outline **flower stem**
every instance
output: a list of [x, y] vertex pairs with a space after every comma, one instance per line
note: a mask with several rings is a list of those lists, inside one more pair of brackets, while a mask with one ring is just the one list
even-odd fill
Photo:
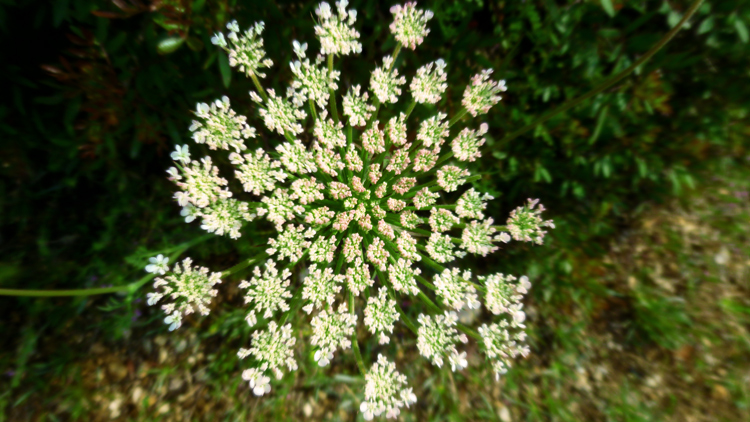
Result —
[[456, 326], [458, 329], [474, 339], [480, 342], [482, 341], [482, 338], [480, 334], [472, 329], [462, 324], [458, 323], [457, 322]]
[[444, 311], [431, 300], [419, 289], [418, 297], [421, 300], [430, 308], [435, 312], [440, 313]]
[[377, 118], [380, 106], [380, 102], [376, 95], [373, 99], [373, 103], [375, 106], [375, 110], [372, 114], [366, 125], [366, 129], [370, 129], [372, 127], [373, 123]]
[[309, 107], [312, 119], [313, 119], [313, 124], [317, 119], [317, 114], [315, 110], [315, 105], [313, 101], [311, 100], [309, 100]]
[[587, 93], [579, 97], [565, 103], [553, 110], [545, 114], [523, 127], [507, 135], [494, 144], [490, 149], [495, 149], [504, 146], [510, 141], [531, 130], [537, 126], [549, 120], [553, 117], [574, 107], [593, 97], [614, 85], [631, 73], [649, 59], [657, 52], [667, 44], [682, 27], [687, 20], [697, 11], [703, 0], [695, 0], [691, 5], [678, 23], [642, 56], [630, 66], [619, 73], [607, 79], [598, 86]]
[[417, 103], [415, 102], [417, 101], [412, 101], [412, 102], [409, 106], [405, 114], [406, 118], [408, 118], [411, 113], [414, 109]]
[[[281, 321], [280, 326], [284, 326], [290, 316], [294, 313], [298, 312], [300, 303], [302, 303], [301, 298], [303, 289], [299, 288], [291, 300], [289, 310], [285, 312]], [[260, 329], [256, 325], [255, 330]]]
[[[329, 103], [331, 107], [331, 113], [335, 123], [339, 123], [339, 118], [337, 108], [337, 101], [335, 96], [335, 92], [333, 89], [329, 89], [329, 93], [330, 97], [329, 99]], [[328, 58], [328, 64], [329, 76], [333, 73], [334, 67], [334, 55], [329, 53]]]
[[438, 160], [433, 168], [436, 169], [438, 165], [449, 159], [454, 155], [453, 151], [449, 151], [441, 157]]
[[423, 263], [434, 270], [439, 273], [442, 273], [445, 269], [446, 268], [442, 266], [430, 258], [424, 255], [425, 254], [417, 253], [420, 255], [422, 263]]
[[391, 65], [388, 70], [388, 73], [390, 73], [394, 66], [399, 53], [402, 47], [402, 45], [399, 41], [396, 46], [392, 55], [393, 61], [392, 59]]
[[[80, 297], [112, 293], [124, 292], [133, 293], [155, 277], [155, 274], [148, 274], [137, 281], [126, 285], [100, 288], [60, 290], [37, 290], [15, 289], [0, 289], [0, 296], [46, 297]], [[213, 234], [208, 234], [170, 249], [175, 251], [169, 257], [169, 261], [172, 262], [189, 248], [214, 236]]]
[[[352, 347], [358, 367], [363, 376], [367, 374], [367, 371], [362, 358], [359, 347], [357, 338], [356, 329], [352, 335]], [[349, 309], [351, 314], [355, 314], [354, 294], [351, 291], [349, 294]]]
[[436, 288], [435, 286], [422, 277], [418, 275], [416, 275], [415, 278], [421, 283], [432, 290], [435, 290]]
[[251, 78], [256, 88], [266, 104], [268, 101], [268, 97], [264, 89], [260, 83], [256, 75], [255, 74], [251, 74]]
[[245, 260], [234, 266], [229, 268], [230, 269], [225, 270], [221, 273], [221, 277], [223, 278], [230, 275], [242, 270], [253, 264], [263, 260], [269, 256], [266, 252], [261, 255], [251, 258]]
[[54, 297], [77, 296], [89, 296], [102, 294], [122, 292], [127, 291], [131, 288], [132, 284], [137, 284], [144, 280], [147, 281], [153, 279], [155, 275], [147, 275], [138, 282], [120, 286], [101, 288], [66, 290], [36, 290], [14, 289], [0, 289], [0, 296], [13, 296], [36, 297]]
[[392, 287], [389, 285], [387, 286], [389, 295], [392, 300], [396, 302], [396, 309], [399, 313], [402, 321], [407, 327], [411, 331], [416, 335], [418, 335], [418, 330], [416, 326], [413, 321], [409, 318], [400, 306], [397, 301]]
[[455, 124], [467, 113], [467, 109], [463, 106], [462, 108], [449, 122], [448, 126], [451, 127]]

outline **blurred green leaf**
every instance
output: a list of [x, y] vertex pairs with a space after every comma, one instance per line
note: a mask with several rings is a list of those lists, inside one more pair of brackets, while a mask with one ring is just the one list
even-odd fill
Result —
[[224, 52], [220, 52], [218, 55], [218, 63], [221, 76], [224, 87], [228, 89], [231, 83], [232, 75], [231, 68], [229, 64], [228, 58]]
[[740, 39], [743, 43], [748, 43], [749, 39], [750, 40], [747, 27], [740, 17], [734, 21], [734, 26]]
[[163, 55], [172, 53], [179, 49], [186, 39], [179, 37], [170, 37], [162, 40], [157, 44], [157, 49], [158, 53]]
[[607, 114], [609, 106], [607, 105], [600, 110], [597, 118], [596, 125], [594, 131], [588, 141], [589, 145], [591, 145], [596, 142], [606, 121], [607, 117]]
[[602, 7], [603, 7], [605, 11], [610, 17], [614, 17], [616, 12], [613, 5], [611, 0], [601, 0]]

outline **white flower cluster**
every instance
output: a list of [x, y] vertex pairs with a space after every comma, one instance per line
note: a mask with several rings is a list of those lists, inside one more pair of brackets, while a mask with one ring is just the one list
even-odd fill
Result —
[[[360, 85], [353, 85], [343, 99], [344, 115], [348, 117], [350, 125], [354, 127], [364, 126], [376, 108], [372, 105], [368, 103], [369, 96], [366, 92], [360, 95], [361, 87]], [[350, 161], [347, 157], [347, 165], [355, 171], [361, 171], [361, 164], [358, 166]]]
[[420, 314], [417, 321], [422, 325], [418, 331], [418, 340], [417, 345], [421, 355], [426, 358], [431, 359], [433, 364], [439, 367], [443, 365], [443, 356], [448, 356], [452, 371], [461, 370], [468, 366], [466, 356], [466, 352], [459, 353], [455, 346], [458, 342], [465, 343], [469, 342], [467, 336], [462, 333], [460, 335], [455, 327], [458, 321], [458, 315], [453, 311], [445, 311], [444, 315], [437, 315], [433, 318], [428, 315]]
[[316, 8], [315, 12], [319, 19], [319, 24], [315, 26], [315, 32], [319, 39], [321, 44], [321, 54], [347, 55], [353, 53], [361, 53], [362, 46], [359, 42], [359, 33], [352, 27], [355, 23], [357, 14], [355, 10], [345, 10], [348, 4], [348, 0], [341, 0], [336, 3], [338, 14], [334, 14], [330, 6], [327, 2], [323, 2]]
[[385, 412], [387, 418], [396, 418], [400, 413], [400, 408], [415, 403], [417, 399], [411, 388], [406, 388], [406, 377], [397, 371], [394, 363], [390, 362], [383, 355], [379, 354], [376, 362], [365, 375], [365, 400], [361, 403], [360, 408], [365, 420], [371, 420]]
[[290, 270], [286, 268], [279, 274], [274, 261], [268, 260], [265, 265], [266, 269], [262, 274], [259, 267], [254, 268], [253, 277], [248, 281], [241, 281], [239, 287], [247, 290], [245, 297], [245, 304], [253, 304], [255, 308], [250, 311], [246, 317], [246, 321], [250, 326], [254, 326], [257, 322], [256, 313], [263, 311], [263, 318], [269, 319], [277, 311], [289, 311], [289, 306], [286, 301], [292, 297], [288, 289], [290, 283], [289, 278], [291, 274]]
[[462, 104], [471, 115], [475, 117], [481, 114], [485, 114], [489, 111], [491, 107], [498, 103], [502, 98], [499, 93], [507, 90], [504, 79], [497, 82], [490, 79], [492, 72], [491, 68], [490, 70], [483, 70], [481, 74], [475, 75], [472, 79], [471, 84], [466, 87], [463, 97]]
[[265, 77], [265, 74], [259, 70], [263, 68], [270, 68], [273, 64], [272, 60], [265, 57], [265, 51], [263, 47], [263, 41], [260, 36], [264, 28], [264, 22], [258, 22], [244, 33], [240, 35], [240, 31], [239, 26], [235, 20], [226, 25], [230, 32], [226, 39], [222, 33], [218, 33], [210, 40], [213, 44], [218, 46], [227, 51], [229, 58], [229, 64], [233, 67], [239, 66], [239, 70], [249, 76], [256, 76]]
[[511, 366], [512, 360], [519, 355], [526, 357], [530, 349], [523, 343], [526, 337], [524, 321], [526, 317], [521, 300], [531, 287], [528, 277], [523, 276], [515, 283], [517, 279], [511, 275], [495, 274], [487, 277], [480, 276], [479, 280], [484, 282], [486, 290], [485, 304], [488, 310], [496, 315], [507, 314], [511, 319], [488, 325], [484, 324], [479, 331], [483, 341], [482, 348], [493, 368], [497, 379]]
[[437, 274], [433, 280], [436, 289], [435, 291], [447, 307], [460, 311], [465, 306], [469, 309], [475, 309], [479, 308], [480, 304], [478, 300], [475, 287], [470, 283], [471, 275], [471, 271], [464, 271], [461, 275], [458, 268], [449, 269], [445, 269], [441, 274]]
[[445, 71], [446, 65], [443, 59], [439, 59], [434, 62], [421, 67], [418, 70], [410, 85], [410, 91], [415, 101], [421, 103], [435, 104], [439, 101], [443, 93], [447, 88], [447, 75]]
[[398, 320], [399, 315], [396, 309], [396, 302], [388, 297], [387, 289], [381, 286], [377, 297], [373, 296], [369, 298], [364, 312], [365, 316], [364, 322], [373, 335], [379, 334], [379, 344], [386, 344], [390, 342], [390, 338], [386, 333], [393, 333], [394, 323]]
[[272, 372], [277, 379], [281, 379], [283, 375], [282, 369], [285, 365], [289, 371], [294, 371], [298, 367], [293, 355], [293, 348], [297, 340], [292, 334], [291, 323], [279, 328], [275, 321], [270, 321], [267, 330], [254, 332], [252, 336], [252, 347], [248, 349], [240, 349], [238, 355], [242, 360], [251, 354], [259, 364], [258, 366], [244, 371], [242, 375], [243, 379], [248, 381], [255, 394], [259, 396], [270, 392], [270, 377], [266, 376], [267, 371]]
[[322, 56], [317, 57], [315, 63], [311, 63], [306, 56], [305, 51], [308, 45], [293, 41], [294, 52], [298, 56], [298, 60], [290, 64], [293, 73], [295, 77], [292, 83], [292, 88], [298, 91], [300, 95], [314, 102], [321, 108], [325, 108], [328, 103], [330, 90], [336, 91], [340, 72], [335, 70], [330, 71], [322, 66], [323, 60]]
[[298, 135], [303, 131], [303, 127], [299, 122], [306, 117], [306, 112], [301, 109], [305, 99], [300, 92], [295, 91], [291, 86], [287, 91], [286, 98], [277, 95], [273, 89], [266, 90], [268, 94], [265, 101], [259, 96], [251, 91], [251, 98], [262, 107], [259, 111], [260, 116], [264, 119], [264, 123], [269, 130], [274, 131], [281, 135], [288, 133], [292, 135]]
[[398, 78], [398, 71], [393, 69], [394, 59], [391, 55], [383, 58], [383, 65], [377, 68], [372, 72], [370, 84], [372, 92], [381, 103], [396, 103], [401, 92], [400, 86], [406, 83], [406, 78], [402, 76]]
[[[181, 264], [176, 264], [170, 274], [163, 278], [156, 278], [153, 288], [162, 290], [147, 294], [147, 305], [154, 305], [160, 301], [167, 302], [162, 305], [162, 309], [167, 315], [164, 322], [170, 325], [169, 330], [173, 331], [181, 326], [183, 317], [197, 311], [203, 315], [208, 315], [210, 311], [207, 307], [219, 291], [212, 287], [221, 282], [221, 273], [209, 273], [209, 269], [202, 267], [192, 268], [192, 259], [186, 258]], [[151, 272], [158, 272], [162, 274], [167, 273], [166, 260], [160, 254], [147, 269], [151, 268]]]
[[311, 325], [313, 329], [313, 334], [311, 338], [312, 345], [319, 347], [314, 356], [315, 361], [321, 366], [326, 366], [333, 358], [333, 352], [340, 346], [342, 350], [348, 349], [351, 345], [350, 337], [354, 331], [357, 319], [357, 315], [348, 313], [345, 303], [340, 305], [338, 312], [323, 310], [317, 315], [312, 318]]
[[[432, 13], [417, 9], [415, 2], [391, 8], [395, 20], [389, 28], [399, 44], [371, 74], [369, 93], [353, 83], [338, 100], [340, 75], [334, 64], [335, 56], [360, 53], [359, 33], [354, 28], [357, 13], [340, 0], [334, 10], [325, 1], [317, 6], [315, 32], [322, 46], [315, 60], [307, 59], [307, 44], [291, 43], [298, 60], [291, 63], [293, 79], [284, 97], [259, 85], [259, 69], [270, 66], [260, 37], [263, 27], [259, 22], [241, 37], [236, 23], [229, 24], [230, 35], [216, 34], [214, 43], [230, 52], [230, 61], [253, 79], [257, 91], [250, 91], [258, 115], [268, 129], [266, 139], [276, 144], [274, 151], [244, 145], [257, 131], [230, 108], [228, 99], [198, 105], [198, 120], [191, 127], [195, 141], [214, 149], [228, 150], [235, 177], [246, 193], [258, 197], [255, 203], [236, 200], [209, 156], [194, 162], [186, 145], [172, 153], [176, 165], [168, 172], [181, 191], [174, 195], [187, 222], [201, 216], [206, 230], [239, 238], [242, 222], [263, 215], [276, 229], [249, 280], [240, 282], [249, 308], [246, 319], [250, 326], [269, 326], [253, 334], [251, 349], [240, 349], [239, 357], [253, 356], [255, 364], [242, 375], [257, 396], [270, 392], [271, 374], [279, 379], [283, 367], [297, 369], [292, 350], [296, 339], [287, 318], [299, 316], [311, 318], [314, 359], [321, 367], [330, 364], [336, 350], [352, 349], [367, 380], [361, 410], [366, 420], [382, 414], [391, 418], [417, 400], [402, 374], [382, 355], [367, 371], [357, 348], [356, 323], [361, 320], [379, 344], [389, 344], [398, 321], [415, 333], [420, 353], [439, 367], [447, 359], [454, 371], [467, 367], [467, 355], [456, 346], [475, 338], [499, 375], [515, 356], [529, 353], [523, 342], [524, 315], [520, 301], [530, 285], [525, 277], [516, 286], [514, 277], [497, 275], [476, 280], [456, 262], [468, 254], [487, 256], [512, 239], [540, 242], [544, 234], [539, 227], [554, 227], [551, 221], [542, 221], [535, 202], [512, 213], [505, 228], [486, 215], [487, 204], [493, 197], [470, 186], [482, 176], [472, 175], [466, 164], [479, 159], [489, 125], [462, 122], [461, 116], [485, 114], [499, 100], [505, 84], [490, 80], [490, 70], [474, 77], [464, 93], [463, 109], [452, 119], [439, 110], [420, 120], [411, 115], [417, 104], [439, 104], [447, 88], [447, 65], [441, 58], [419, 69], [409, 83], [409, 107], [389, 111], [385, 106], [398, 103], [407, 79], [396, 70], [399, 51], [404, 47], [414, 49], [423, 42]], [[506, 320], [483, 326], [478, 333], [457, 323], [457, 310], [478, 308], [482, 305]], [[190, 265], [158, 285], [166, 290], [149, 298], [154, 303], [167, 294], [174, 296]], [[405, 296], [414, 307], [423, 304], [431, 309], [431, 315], [420, 313], [417, 326], [399, 306]], [[168, 269], [165, 259], [157, 257], [147, 270], [164, 274]], [[173, 304], [168, 310], [170, 322], [191, 311]], [[292, 278], [292, 269], [304, 260], [308, 265], [306, 277]], [[209, 277], [200, 269], [205, 284], [218, 283], [218, 273]], [[193, 296], [178, 303], [195, 303]], [[196, 309], [204, 311], [204, 300]]]
[[508, 231], [509, 231], [514, 240], [520, 241], [531, 242], [541, 245], [546, 231], [541, 230], [544, 227], [556, 228], [552, 220], [543, 221], [540, 214], [546, 209], [540, 204], [535, 210], [535, 206], [539, 203], [539, 199], [528, 199], [528, 206], [519, 207], [512, 211], [507, 222]]
[[430, 11], [425, 11], [416, 9], [416, 2], [408, 2], [403, 5], [394, 5], [390, 10], [394, 17], [394, 21], [390, 24], [390, 29], [398, 42], [405, 46], [414, 50], [416, 46], [422, 43], [424, 39], [429, 33], [429, 29], [427, 29], [427, 22], [435, 15]]
[[238, 151], [245, 150], [244, 139], [255, 137], [256, 133], [255, 129], [249, 126], [245, 116], [237, 115], [235, 111], [230, 108], [230, 100], [225, 96], [210, 105], [203, 103], [198, 103], [196, 114], [203, 122], [193, 120], [190, 130], [196, 143], [205, 143], [212, 150], [219, 148], [227, 150], [231, 147]]
[[240, 230], [244, 221], [251, 221], [257, 217], [256, 213], [251, 212], [247, 203], [231, 198], [232, 194], [225, 186], [228, 184], [227, 180], [218, 176], [218, 168], [213, 165], [210, 157], [205, 157], [199, 161], [191, 161], [187, 145], [184, 145], [171, 154], [178, 168], [173, 167], [169, 169], [170, 179], [175, 182], [177, 186], [183, 189], [174, 195], [179, 205], [183, 207], [181, 214], [186, 217], [186, 222], [191, 222], [200, 216], [203, 220], [201, 227], [211, 233], [222, 235], [226, 234], [235, 240], [241, 236]]
[[524, 343], [526, 336], [525, 330], [518, 330], [526, 327], [514, 321], [504, 320], [498, 323], [488, 324], [484, 324], [479, 328], [479, 332], [482, 338], [482, 349], [491, 363], [494, 372], [497, 380], [510, 368], [514, 359], [519, 355], [524, 357], [528, 356], [530, 350]]

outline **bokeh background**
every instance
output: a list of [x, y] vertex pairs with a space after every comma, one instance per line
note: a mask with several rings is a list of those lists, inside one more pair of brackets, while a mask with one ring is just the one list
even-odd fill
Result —
[[[489, 259], [469, 262], [478, 273], [527, 274], [534, 285], [525, 303], [532, 353], [497, 383], [472, 345], [470, 367], [462, 373], [436, 369], [418, 355], [413, 335], [399, 330], [388, 349], [420, 397], [415, 408], [401, 415], [403, 420], [538, 421], [750, 421], [749, 163], [750, 129], [750, 4], [744, 0], [707, 0], [668, 46], [617, 85], [508, 143], [496, 141], [632, 64], [678, 22], [691, 3], [684, 0], [438, 0], [419, 4], [435, 12], [425, 44], [402, 55], [401, 69], [410, 77], [418, 66], [441, 57], [447, 61], [450, 88], [441, 107], [452, 112], [460, 108], [460, 95], [472, 74], [489, 67], [510, 86], [502, 102], [482, 118], [489, 123], [488, 148], [476, 168], [489, 174], [475, 184], [496, 197], [489, 212], [501, 221], [527, 198], [540, 198], [557, 226], [539, 247], [513, 242]], [[195, 104], [228, 95], [237, 110], [255, 116], [249, 97], [250, 80], [229, 69], [226, 59], [208, 40], [232, 18], [244, 28], [259, 20], [266, 21], [265, 43], [275, 66], [265, 85], [280, 88], [290, 79], [291, 39], [315, 43], [312, 18], [315, 2], [215, 0], [0, 0], [0, 288], [73, 289], [124, 285], [141, 279], [146, 259], [204, 235], [197, 224], [184, 224], [171, 197], [174, 188], [165, 178], [174, 144], [190, 143], [188, 127]], [[363, 385], [350, 354], [337, 354], [332, 367], [321, 368], [299, 348], [300, 370], [274, 386], [272, 395], [257, 399], [241, 379], [236, 352], [250, 337], [236, 280], [225, 280], [209, 317], [188, 319], [180, 330], [169, 334], [159, 311], [144, 304], [148, 285], [134, 293], [71, 298], [0, 297], [0, 421], [357, 420]], [[390, 1], [354, 0], [364, 53], [342, 62], [342, 83], [367, 83], [373, 65], [395, 45], [388, 35]], [[239, 241], [213, 237], [185, 252], [214, 271], [232, 266], [274, 229], [259, 224], [246, 226]], [[360, 341], [366, 361], [373, 361], [380, 347], [364, 342]]]

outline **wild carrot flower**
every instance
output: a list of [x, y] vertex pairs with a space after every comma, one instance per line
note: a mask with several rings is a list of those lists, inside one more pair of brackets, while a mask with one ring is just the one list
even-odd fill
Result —
[[390, 27], [391, 32], [393, 33], [397, 41], [403, 45], [414, 50], [416, 46], [422, 43], [425, 36], [429, 35], [429, 29], [427, 29], [427, 23], [433, 16], [433, 12], [420, 10], [416, 8], [416, 2], [408, 2], [402, 6], [398, 5], [393, 6], [390, 10], [394, 16], [394, 20]]
[[448, 356], [451, 362], [452, 370], [460, 369], [466, 368], [466, 352], [459, 353], [456, 347], [457, 342], [467, 343], [468, 339], [466, 335], [458, 332], [455, 326], [458, 320], [457, 314], [452, 311], [447, 311], [443, 314], [437, 315], [433, 318], [429, 315], [419, 314], [418, 321], [421, 325], [418, 331], [418, 341], [417, 345], [421, 355], [431, 360], [434, 365], [441, 367], [444, 361], [443, 357]]
[[264, 22], [259, 22], [242, 34], [240, 34], [239, 26], [235, 20], [226, 25], [230, 32], [226, 39], [223, 34], [218, 33], [210, 40], [213, 44], [218, 46], [228, 52], [230, 66], [239, 67], [240, 72], [244, 73], [248, 76], [252, 76], [256, 75], [262, 77], [266, 75], [259, 70], [265, 68], [270, 68], [273, 64], [272, 60], [265, 57], [265, 51], [263, 47], [263, 41], [260, 36], [264, 28]]
[[170, 274], [163, 278], [156, 278], [153, 289], [162, 289], [154, 293], [148, 293], [148, 304], [153, 305], [161, 301], [163, 302], [162, 309], [167, 315], [164, 321], [170, 325], [170, 332], [181, 326], [183, 316], [196, 312], [207, 316], [210, 311], [208, 307], [213, 297], [217, 295], [218, 291], [212, 287], [222, 282], [219, 273], [210, 273], [206, 267], [193, 267], [191, 258], [186, 258], [181, 264], [176, 264]]
[[543, 221], [540, 216], [545, 209], [543, 205], [539, 204], [539, 208], [534, 207], [539, 203], [538, 199], [529, 199], [528, 206], [520, 207], [512, 211], [510, 217], [507, 222], [508, 229], [513, 239], [518, 241], [533, 242], [542, 245], [545, 232], [541, 228], [545, 227], [556, 228], [552, 220]]
[[371, 420], [376, 416], [380, 416], [384, 411], [387, 418], [394, 418], [400, 414], [400, 408], [411, 404], [416, 403], [417, 399], [411, 388], [405, 387], [406, 383], [406, 377], [395, 370], [395, 364], [389, 361], [382, 355], [378, 355], [377, 361], [370, 369], [365, 376], [365, 401], [362, 402], [360, 408], [366, 421]]
[[272, 320], [268, 326], [267, 330], [254, 332], [252, 336], [252, 347], [248, 349], [239, 349], [238, 356], [241, 360], [252, 354], [258, 365], [243, 373], [243, 379], [249, 382], [251, 387], [256, 395], [261, 395], [270, 391], [269, 378], [266, 374], [273, 373], [276, 379], [281, 379], [283, 375], [282, 369], [285, 365], [290, 372], [298, 368], [292, 349], [296, 342], [296, 338], [292, 336], [291, 324], [280, 327]]
[[[262, 242], [265, 248], [236, 268], [254, 265], [251, 279], [240, 282], [248, 308], [246, 322], [255, 328], [249, 349], [241, 349], [238, 357], [254, 362], [241, 374], [256, 396], [271, 392], [271, 375], [277, 378], [297, 368], [294, 356], [297, 337], [288, 318], [310, 318], [315, 361], [322, 367], [332, 363], [336, 351], [352, 349], [366, 381], [360, 410], [367, 421], [376, 416], [397, 417], [401, 408], [417, 401], [405, 377], [382, 354], [368, 370], [359, 354], [356, 324], [361, 320], [379, 344], [388, 344], [400, 323], [414, 332], [420, 353], [438, 367], [447, 362], [455, 372], [468, 366], [467, 354], [457, 347], [474, 337], [498, 377], [507, 370], [515, 357], [528, 355], [524, 331], [525, 314], [521, 300], [531, 286], [527, 278], [500, 274], [482, 277], [460, 267], [466, 254], [487, 256], [512, 239], [541, 244], [547, 228], [555, 225], [540, 216], [544, 208], [535, 201], [513, 211], [505, 226], [498, 226], [487, 212], [487, 202], [494, 199], [471, 184], [483, 175], [473, 174], [466, 165], [480, 158], [489, 125], [460, 118], [467, 113], [474, 117], [487, 113], [500, 99], [506, 82], [492, 80], [488, 69], [473, 77], [463, 94], [463, 109], [452, 120], [441, 110], [419, 120], [410, 114], [418, 104], [439, 104], [447, 88], [448, 64], [440, 59], [419, 68], [409, 84], [408, 106], [389, 111], [388, 106], [399, 103], [407, 78], [397, 71], [397, 56], [402, 47], [413, 49], [423, 42], [432, 12], [417, 9], [415, 2], [391, 8], [394, 20], [390, 27], [398, 45], [371, 74], [368, 93], [357, 83], [342, 89], [334, 57], [361, 52], [355, 10], [347, 10], [347, 0], [340, 0], [332, 7], [323, 1], [315, 10], [315, 32], [322, 46], [315, 59], [308, 58], [307, 45], [294, 40], [291, 47], [298, 58], [291, 63], [293, 79], [284, 96], [262, 87], [256, 77], [272, 65], [263, 48], [261, 22], [241, 34], [237, 22], [229, 23], [229, 35], [216, 34], [211, 42], [229, 52], [230, 64], [253, 79], [256, 89], [249, 94], [273, 151], [249, 144], [260, 132], [232, 109], [228, 98], [199, 105], [191, 129], [195, 141], [215, 150], [227, 150], [235, 177], [246, 194], [258, 197], [251, 202], [234, 197], [210, 156], [192, 160], [187, 146], [176, 147], [168, 177], [181, 189], [174, 196], [187, 223], [200, 217], [204, 230], [239, 239], [247, 222], [263, 217], [277, 232]], [[196, 310], [205, 314], [221, 275], [202, 268], [193, 269], [189, 259], [169, 273], [165, 261], [152, 262], [146, 270], [169, 274], [154, 285], [163, 290], [149, 295], [150, 305], [164, 299], [168, 322], [176, 329], [184, 315]], [[458, 323], [456, 311], [480, 308], [482, 302], [497, 320], [475, 331]], [[406, 297], [419, 314], [416, 324], [400, 306]], [[294, 278], [292, 269], [307, 262], [306, 274]], [[342, 114], [338, 115], [339, 94]]]

